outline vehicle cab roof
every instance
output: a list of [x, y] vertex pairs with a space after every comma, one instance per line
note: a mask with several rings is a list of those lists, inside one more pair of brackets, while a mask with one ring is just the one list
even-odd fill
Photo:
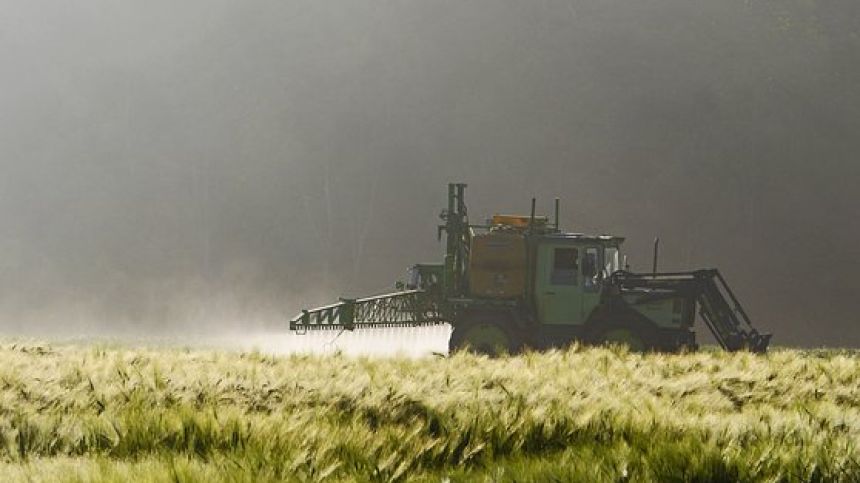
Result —
[[578, 233], [550, 233], [540, 235], [540, 238], [549, 240], [566, 241], [589, 242], [612, 245], [619, 245], [624, 242], [625, 238], [611, 235], [589, 235]]

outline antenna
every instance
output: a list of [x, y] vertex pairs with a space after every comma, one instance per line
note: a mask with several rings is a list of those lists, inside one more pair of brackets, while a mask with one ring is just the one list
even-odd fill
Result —
[[533, 233], [534, 229], [534, 225], [536, 213], [536, 198], [533, 197], [531, 203], [531, 208], [529, 226], [529, 234]]
[[656, 275], [657, 271], [658, 264], [659, 244], [660, 240], [658, 236], [654, 241], [653, 264], [653, 269], [652, 273]]

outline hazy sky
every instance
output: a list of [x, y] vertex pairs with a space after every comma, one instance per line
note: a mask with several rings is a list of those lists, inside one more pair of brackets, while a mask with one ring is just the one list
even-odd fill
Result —
[[663, 239], [662, 269], [720, 267], [760, 328], [776, 333], [774, 343], [859, 345], [860, 194], [860, 3], [853, 0], [724, 1], [689, 0], [385, 1], [66, 1], [0, 0], [0, 324], [8, 333], [32, 327], [161, 328], [216, 320], [257, 326], [311, 304], [388, 289], [410, 263], [441, 259], [435, 232], [448, 181], [468, 181], [471, 213], [477, 221], [496, 212], [526, 211], [533, 194], [547, 211], [554, 196], [563, 198], [562, 222], [572, 231], [609, 232], [626, 236], [633, 268], [647, 269], [654, 235]]

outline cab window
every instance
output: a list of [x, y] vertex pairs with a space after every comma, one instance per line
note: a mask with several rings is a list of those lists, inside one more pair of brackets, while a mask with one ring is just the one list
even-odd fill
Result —
[[582, 271], [583, 277], [587, 278], [592, 278], [597, 275], [598, 259], [598, 252], [597, 248], [587, 248], [584, 255], [582, 265]]
[[598, 273], [599, 262], [598, 258], [599, 252], [596, 247], [590, 247], [585, 249], [582, 261], [582, 273], [584, 286], [587, 288], [591, 288], [595, 287], [596, 277]]
[[553, 252], [553, 263], [551, 275], [551, 283], [557, 285], [575, 285], [577, 282], [577, 274], [579, 270], [579, 252], [577, 248], [555, 248]]
[[603, 265], [604, 263], [603, 273], [604, 277], [608, 277], [612, 274], [620, 269], [619, 256], [619, 249], [616, 247], [606, 247], [604, 251], [604, 258]]

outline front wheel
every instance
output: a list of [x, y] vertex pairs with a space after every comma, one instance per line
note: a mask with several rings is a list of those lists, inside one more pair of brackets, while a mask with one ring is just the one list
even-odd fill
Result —
[[644, 352], [647, 348], [645, 343], [640, 335], [636, 334], [633, 330], [626, 328], [615, 328], [604, 332], [600, 337], [600, 342], [609, 345], [616, 345], [627, 346], [632, 352]]
[[589, 342], [596, 345], [613, 345], [626, 346], [633, 352], [646, 352], [656, 350], [660, 345], [655, 329], [648, 324], [631, 322], [606, 322], [594, 324], [591, 328], [590, 335], [588, 338]]

